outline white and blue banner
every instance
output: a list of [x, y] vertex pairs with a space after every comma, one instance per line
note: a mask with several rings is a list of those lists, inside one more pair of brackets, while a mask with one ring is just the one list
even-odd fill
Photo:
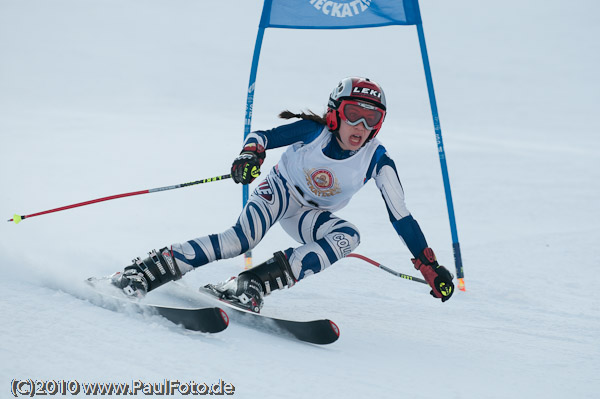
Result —
[[413, 25], [420, 22], [420, 16], [417, 0], [285, 0], [265, 0], [261, 22], [261, 28], [269, 27], [303, 29], [336, 29], [351, 28], [374, 27], [392, 25]]

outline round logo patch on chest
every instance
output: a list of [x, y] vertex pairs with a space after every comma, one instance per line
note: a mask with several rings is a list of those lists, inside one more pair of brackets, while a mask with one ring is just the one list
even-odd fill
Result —
[[336, 180], [335, 176], [329, 169], [318, 168], [320, 169], [313, 169], [309, 171], [305, 171], [307, 186], [314, 195], [318, 197], [327, 197], [335, 195], [341, 192], [339, 184]]
[[329, 171], [325, 169], [319, 169], [311, 173], [311, 179], [316, 186], [320, 189], [324, 190], [328, 189], [332, 187], [334, 183], [334, 179], [333, 174]]

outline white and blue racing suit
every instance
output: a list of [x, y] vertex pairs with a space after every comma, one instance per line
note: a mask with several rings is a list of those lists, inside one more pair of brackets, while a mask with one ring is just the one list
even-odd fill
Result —
[[350, 253], [360, 244], [359, 230], [351, 223], [338, 217], [332, 213], [344, 207], [355, 193], [370, 179], [374, 179], [384, 199], [392, 225], [416, 258], [428, 244], [419, 226], [405, 206], [403, 190], [394, 163], [378, 139], [372, 139], [357, 151], [343, 151], [334, 136], [325, 126], [313, 121], [303, 120], [266, 131], [257, 131], [249, 134], [244, 144], [256, 143], [267, 149], [289, 146], [278, 163], [255, 189], [234, 226], [219, 234], [215, 234], [172, 245], [173, 253], [183, 273], [216, 260], [235, 257], [255, 247], [275, 223], [279, 222], [283, 229], [302, 245], [284, 250], [297, 281], [308, 275], [319, 272]]

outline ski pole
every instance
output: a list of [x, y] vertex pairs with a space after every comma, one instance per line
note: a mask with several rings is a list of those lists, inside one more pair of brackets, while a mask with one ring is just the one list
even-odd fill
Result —
[[229, 174], [203, 179], [187, 183], [183, 183], [174, 185], [126, 193], [109, 196], [87, 201], [61, 207], [40, 212], [27, 215], [19, 215], [15, 214], [12, 219], [9, 219], [8, 222], [14, 221], [17, 224], [24, 219], [45, 214], [52, 213], [74, 208], [110, 200], [126, 197], [152, 193], [156, 192], [165, 191], [211, 182], [232, 178], [230, 174]]
[[391, 269], [365, 256], [358, 254], [352, 253], [346, 256], [348, 257], [352, 257], [360, 259], [365, 261], [381, 269], [398, 277], [409, 280], [425, 284], [429, 284], [425, 280], [417, 277], [415, 277], [398, 272]]

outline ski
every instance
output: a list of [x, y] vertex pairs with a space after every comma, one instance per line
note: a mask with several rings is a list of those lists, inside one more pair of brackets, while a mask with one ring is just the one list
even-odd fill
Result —
[[154, 305], [145, 305], [156, 311], [161, 316], [175, 324], [182, 325], [185, 329], [209, 333], [217, 333], [226, 329], [229, 323], [229, 317], [225, 311], [218, 307], [192, 308], [183, 308]]
[[225, 311], [218, 307], [210, 307], [192, 308], [176, 307], [136, 302], [134, 299], [116, 294], [106, 292], [106, 287], [99, 288], [99, 284], [109, 279], [105, 278], [97, 278], [91, 277], [86, 280], [86, 283], [93, 288], [95, 292], [105, 298], [109, 298], [127, 306], [131, 307], [142, 313], [147, 313], [161, 316], [173, 323], [182, 326], [188, 330], [210, 333], [217, 333], [227, 329], [229, 322], [229, 317]]
[[340, 331], [337, 325], [332, 321], [328, 319], [323, 319], [307, 321], [297, 321], [266, 316], [249, 310], [238, 305], [234, 302], [220, 296], [213, 290], [207, 287], [200, 287], [198, 291], [218, 301], [225, 306], [234, 311], [232, 318], [236, 321], [257, 329], [285, 335], [290, 335], [301, 341], [320, 345], [331, 344], [339, 339]]

